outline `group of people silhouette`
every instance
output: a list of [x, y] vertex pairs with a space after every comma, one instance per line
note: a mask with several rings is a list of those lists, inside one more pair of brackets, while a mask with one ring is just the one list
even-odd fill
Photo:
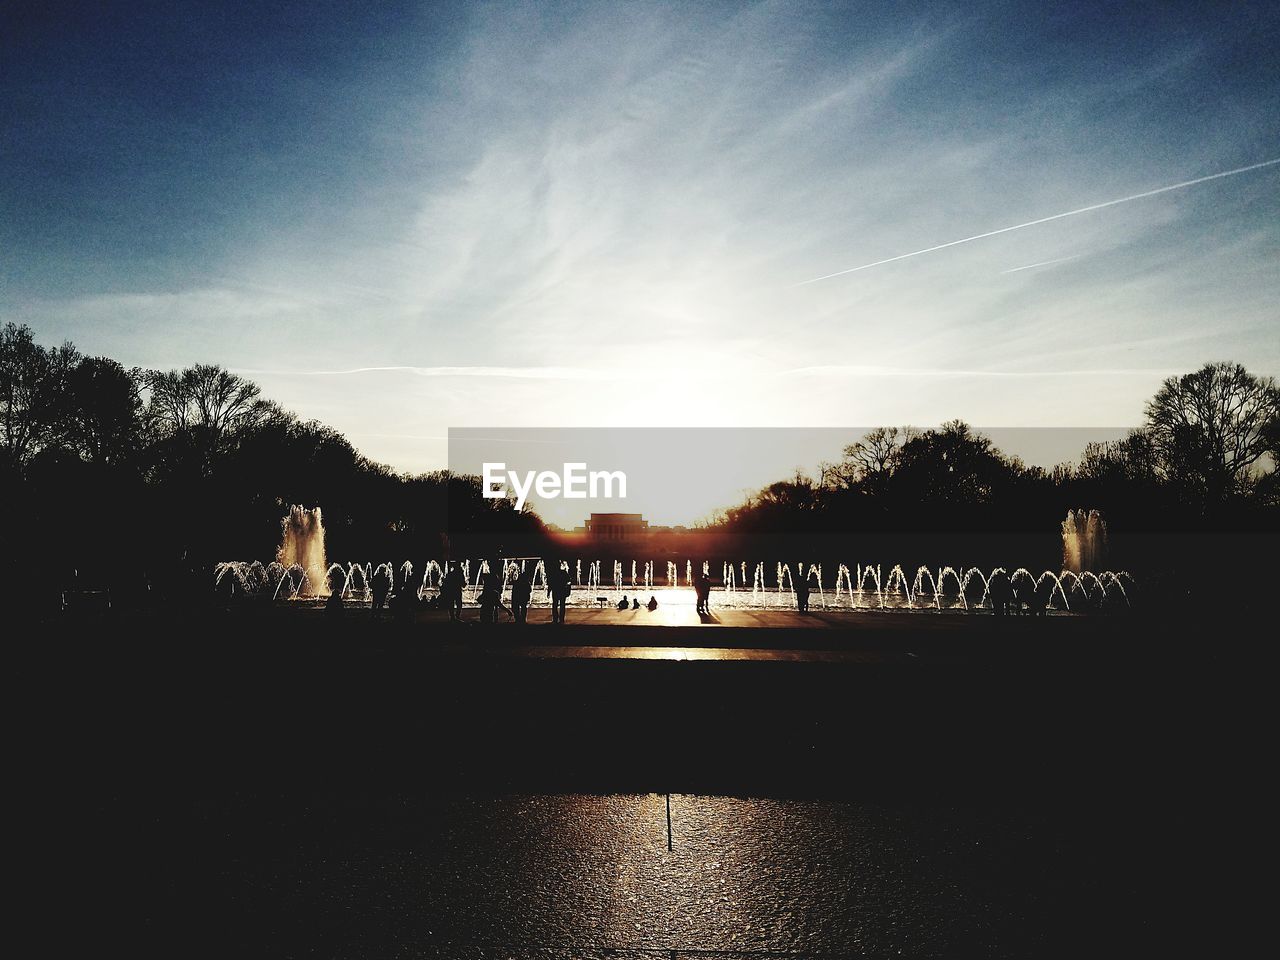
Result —
[[[399, 584], [389, 565], [380, 566], [371, 576], [368, 585], [372, 617], [379, 620], [384, 609], [390, 610], [396, 620], [411, 619], [415, 608], [446, 609], [452, 622], [461, 622], [468, 581], [460, 563], [448, 561], [437, 596], [423, 600], [410, 582], [407, 569]], [[503, 603], [508, 568], [500, 559], [485, 564], [478, 578], [474, 598], [479, 607], [481, 624], [498, 623], [501, 611], [507, 612], [515, 623], [527, 623], [534, 587], [534, 571], [523, 567], [510, 584], [509, 607]], [[553, 561], [546, 564], [545, 589], [551, 603], [551, 623], [565, 623], [567, 603], [575, 585], [565, 562]], [[710, 617], [710, 597], [713, 581], [706, 571], [693, 574], [691, 583], [696, 593], [696, 612], [703, 619]], [[347, 579], [340, 571], [334, 571], [326, 611], [335, 617], [346, 609]], [[653, 594], [643, 605], [638, 597], [623, 596], [615, 605], [617, 610], [656, 610], [660, 604]], [[802, 612], [808, 609], [808, 584], [796, 586], [797, 605]]]
[[[1003, 616], [1012, 614], [1045, 615], [1051, 603], [1054, 583], [1047, 578], [1038, 583], [1026, 577], [1012, 578], [1003, 570], [999, 570], [989, 580], [986, 590], [992, 609], [996, 616]], [[981, 601], [975, 585], [975, 596], [971, 599], [975, 604]]]
[[[974, 580], [970, 602], [976, 606], [986, 597], [997, 616], [1020, 613], [1043, 615], [1050, 606], [1054, 585], [1048, 580], [1038, 583], [1028, 578], [1013, 579], [1003, 571], [997, 571], [985, 585]], [[523, 568], [511, 583], [509, 608], [502, 601], [506, 580], [503, 562], [494, 560], [479, 577], [477, 598], [481, 623], [498, 623], [500, 611], [506, 611], [516, 623], [527, 623], [534, 588], [534, 572]], [[389, 567], [382, 567], [372, 577], [369, 584], [373, 618], [379, 618], [386, 607], [396, 620], [410, 619], [419, 602], [416, 590], [409, 585], [407, 573], [398, 587]], [[448, 609], [451, 622], [461, 622], [467, 581], [461, 566], [451, 562], [444, 575], [437, 597], [425, 602], [431, 607]], [[565, 623], [567, 603], [573, 589], [572, 579], [566, 566], [560, 562], [547, 565], [546, 592], [551, 600], [551, 623]], [[704, 571], [693, 575], [692, 583], [696, 596], [696, 612], [702, 618], [710, 617], [711, 577]], [[342, 572], [336, 572], [325, 608], [332, 614], [342, 614], [347, 584]], [[811, 589], [807, 578], [802, 573], [792, 581], [797, 611], [808, 612]], [[653, 594], [645, 605], [636, 597], [624, 595], [615, 605], [617, 611], [646, 609], [651, 612], [657, 609], [658, 601]]]
[[[501, 610], [507, 612], [515, 623], [527, 623], [534, 588], [534, 572], [523, 568], [511, 583], [509, 607], [502, 602], [506, 579], [504, 563], [493, 560], [479, 576], [476, 599], [479, 606], [481, 623], [498, 623]], [[407, 578], [397, 587], [388, 568], [380, 568], [369, 583], [373, 618], [380, 618], [384, 607], [392, 609], [397, 619], [410, 616], [419, 602], [417, 593], [409, 584]], [[461, 565], [449, 563], [442, 579], [437, 597], [425, 602], [431, 607], [447, 609], [451, 622], [461, 622], [467, 581]], [[565, 623], [567, 603], [573, 589], [572, 579], [564, 563], [548, 563], [546, 574], [546, 592], [551, 601], [551, 622], [556, 625]], [[326, 610], [333, 615], [341, 614], [345, 608], [346, 580], [332, 583]], [[633, 600], [623, 597], [616, 609], [641, 609], [638, 597]], [[644, 608], [653, 612], [658, 606], [657, 596], [651, 596]]]
[[[534, 572], [523, 568], [511, 583], [509, 608], [502, 601], [506, 581], [505, 564], [496, 560], [487, 564], [479, 577], [477, 598], [481, 623], [498, 623], [500, 611], [506, 611], [516, 623], [526, 623], [534, 587]], [[410, 616], [418, 598], [407, 579], [397, 588], [389, 568], [380, 568], [370, 581], [371, 605], [373, 618], [379, 618], [384, 607], [391, 609], [398, 619]], [[467, 581], [460, 563], [448, 563], [437, 597], [427, 602], [431, 607], [448, 609], [450, 621], [461, 622]], [[546, 592], [551, 600], [551, 623], [565, 623], [567, 603], [573, 589], [573, 583], [566, 564], [553, 562], [546, 567]], [[693, 574], [692, 583], [696, 597], [696, 613], [703, 618], [710, 617], [710, 597], [713, 581], [706, 571]], [[654, 594], [645, 605], [638, 598], [625, 595], [615, 605], [617, 610], [656, 610], [659, 604]], [[325, 607], [332, 613], [341, 613], [344, 607], [343, 595], [346, 591], [345, 579], [340, 583], [331, 584], [332, 591]], [[797, 608], [800, 612], [807, 612], [810, 589], [803, 577], [797, 577], [794, 588]]]
[[[384, 567], [379, 569], [372, 577], [369, 584], [372, 617], [379, 619], [384, 608], [389, 609], [396, 620], [405, 621], [411, 619], [418, 602], [417, 592], [410, 586], [407, 573], [403, 577], [398, 587], [389, 569]], [[325, 605], [326, 613], [332, 617], [341, 616], [345, 610], [344, 596], [347, 591], [347, 577], [342, 573], [336, 571], [330, 583], [330, 593]]]

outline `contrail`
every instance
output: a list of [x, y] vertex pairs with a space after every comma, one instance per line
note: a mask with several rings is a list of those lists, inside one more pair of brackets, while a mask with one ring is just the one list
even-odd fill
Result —
[[887, 264], [1024, 228], [1033, 226], [1192, 186], [1206, 182], [1236, 175], [1280, 163], [1280, 157], [1265, 161], [1185, 181], [1120, 198], [1093, 204], [1065, 212], [994, 230], [869, 263], [797, 283], [793, 286], [802, 286]]
[[1052, 259], [1024, 265], [1001, 271], [1001, 275], [1062, 263], [1079, 258], [1079, 255], [1065, 257]]

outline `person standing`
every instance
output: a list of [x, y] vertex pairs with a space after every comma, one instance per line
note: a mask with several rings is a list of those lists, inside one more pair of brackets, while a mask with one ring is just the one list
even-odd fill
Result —
[[391, 593], [391, 573], [388, 567], [382, 566], [374, 574], [370, 585], [372, 597], [371, 612], [373, 619], [379, 619], [383, 607]]
[[998, 569], [991, 577], [988, 584], [988, 593], [991, 606], [996, 616], [1004, 616], [1009, 613], [1015, 602], [1013, 587], [1009, 575], [1002, 569]]
[[709, 575], [704, 571], [694, 576], [694, 583], [697, 599], [697, 605], [696, 612], [700, 615], [710, 615], [709, 606], [709, 597], [712, 583]]
[[798, 573], [795, 583], [795, 598], [798, 612], [807, 613], [810, 596], [810, 589], [807, 577], [804, 572], [804, 565], [801, 563], [797, 565]]
[[552, 600], [552, 623], [563, 624], [565, 620], [567, 601], [572, 589], [572, 585], [568, 573], [557, 561], [549, 572], [547, 591]]
[[504, 581], [500, 561], [490, 565], [487, 572], [482, 576], [480, 601], [481, 617], [481, 623], [498, 623], [498, 613]]
[[532, 591], [532, 575], [526, 571], [522, 570], [512, 586], [511, 598], [512, 612], [516, 623], [526, 623]]
[[396, 622], [403, 624], [412, 622], [419, 603], [419, 598], [416, 589], [411, 586], [407, 570], [402, 576], [400, 585], [391, 596], [388, 605]]
[[442, 582], [440, 594], [449, 612], [450, 620], [456, 622], [461, 621], [464, 585], [462, 571], [455, 561], [450, 566]]
[[338, 572], [331, 582], [331, 591], [325, 603], [325, 615], [332, 620], [340, 620], [344, 613], [344, 600], [343, 595], [347, 586], [347, 581], [344, 573]]

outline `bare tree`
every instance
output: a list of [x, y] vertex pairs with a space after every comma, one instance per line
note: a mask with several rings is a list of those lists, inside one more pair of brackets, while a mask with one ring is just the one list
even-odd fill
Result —
[[1119, 441], [1091, 442], [1086, 445], [1075, 475], [1083, 479], [1119, 483], [1132, 483], [1153, 482], [1157, 479], [1155, 451], [1150, 433], [1143, 429], [1134, 429]]
[[277, 406], [261, 398], [257, 385], [216, 365], [197, 365], [180, 371], [152, 372], [146, 376], [149, 398], [146, 414], [151, 429], [158, 438], [181, 442], [197, 452], [203, 471], [207, 473], [218, 455], [234, 445], [237, 439], [280, 413]]
[[1154, 450], [1157, 468], [1163, 477], [1175, 483], [1207, 505], [1221, 503], [1248, 485], [1252, 468], [1268, 452], [1280, 413], [1280, 392], [1273, 378], [1253, 376], [1240, 364], [1221, 362], [1209, 364], [1192, 373], [1167, 379], [1146, 408], [1147, 430]]
[[218, 437], [259, 424], [269, 414], [269, 405], [261, 399], [259, 388], [251, 382], [215, 365], [200, 364], [181, 371], [149, 374], [148, 384], [151, 394], [151, 410], [159, 422], [175, 430], [205, 430]]
[[879, 427], [866, 434], [861, 440], [844, 448], [843, 458], [838, 464], [823, 464], [823, 485], [830, 487], [846, 487], [869, 481], [874, 483], [887, 478], [892, 474], [903, 445], [917, 434], [911, 427]]

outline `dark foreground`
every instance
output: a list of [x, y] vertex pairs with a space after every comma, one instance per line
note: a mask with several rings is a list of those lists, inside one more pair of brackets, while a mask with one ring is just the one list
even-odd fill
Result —
[[[1229, 951], [1257, 897], [1246, 881], [1263, 835], [1254, 816], [1272, 752], [1259, 647], [1266, 641], [1248, 623], [1180, 617], [905, 625], [865, 620], [843, 631], [530, 627], [528, 633], [428, 623], [409, 631], [352, 617], [336, 632], [302, 611], [255, 617], [130, 620], [116, 641], [97, 620], [35, 626], [19, 641], [14, 678], [20, 723], [16, 780], [27, 812], [18, 822], [33, 845], [32, 899], [54, 901], [67, 921], [46, 932], [50, 946], [89, 934], [103, 951], [174, 956], [469, 957], [990, 957], [1200, 955]], [[530, 654], [526, 647], [621, 646], [778, 647], [788, 659], [684, 660]]]

